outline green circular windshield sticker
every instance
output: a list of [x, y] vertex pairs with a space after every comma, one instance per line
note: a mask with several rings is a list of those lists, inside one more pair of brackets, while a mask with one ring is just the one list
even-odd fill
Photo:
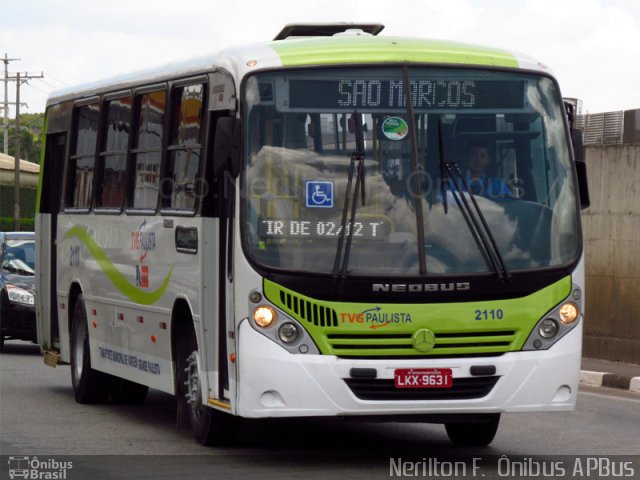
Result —
[[402, 140], [407, 137], [409, 130], [407, 122], [403, 118], [399, 117], [387, 117], [382, 124], [382, 132], [387, 139], [392, 140]]

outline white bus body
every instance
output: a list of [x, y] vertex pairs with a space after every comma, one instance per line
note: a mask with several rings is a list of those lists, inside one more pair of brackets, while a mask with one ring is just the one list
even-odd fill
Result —
[[[580, 238], [578, 190], [569, 130], [554, 78], [545, 66], [529, 58], [498, 50], [422, 40], [370, 36], [359, 32], [319, 38], [283, 39], [57, 92], [48, 100], [45, 149], [37, 216], [37, 308], [39, 339], [48, 364], [70, 363], [76, 399], [80, 402], [142, 402], [148, 386], [178, 396], [180, 421], [189, 418], [198, 441], [219, 444], [232, 438], [235, 417], [350, 416], [422, 419], [445, 423], [454, 443], [485, 445], [493, 439], [501, 412], [564, 411], [575, 407], [581, 351], [584, 269]], [[471, 133], [486, 137], [501, 156], [500, 169], [513, 181], [530, 169], [534, 180], [513, 188], [514, 199], [478, 199], [480, 213], [458, 202], [471, 201], [466, 184], [451, 192], [426, 194], [427, 182], [411, 183], [422, 192], [418, 202], [397, 191], [419, 162], [444, 173], [446, 149], [451, 157]], [[437, 229], [465, 239], [460, 249], [439, 254]], [[460, 211], [489, 224], [470, 235], [464, 222], [451, 226]], [[357, 168], [360, 154], [363, 174], [348, 174], [349, 161]], [[535, 234], [549, 247], [537, 247], [530, 241]], [[492, 89], [502, 89], [505, 100], [498, 100]], [[407, 105], [407, 87], [413, 92], [413, 105]], [[334, 242], [341, 242], [334, 267]], [[354, 219], [352, 233], [340, 231]]]

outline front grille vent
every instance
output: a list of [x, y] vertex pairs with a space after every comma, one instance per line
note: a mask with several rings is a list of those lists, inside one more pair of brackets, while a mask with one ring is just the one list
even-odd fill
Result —
[[[430, 356], [435, 355], [451, 355], [472, 353], [477, 354], [499, 353], [509, 351], [516, 337], [516, 331], [510, 330], [502, 331], [475, 331], [459, 333], [447, 332], [434, 332], [435, 338], [435, 344], [432, 350], [422, 355]], [[365, 349], [371, 356], [376, 354], [388, 356], [416, 355], [412, 340], [412, 333], [383, 334], [376, 333], [374, 334], [327, 334], [327, 339], [332, 350], [336, 355], [345, 357], [352, 356], [360, 356]]]
[[331, 308], [311, 302], [297, 296], [284, 291], [280, 291], [280, 297], [281, 305], [287, 309], [298, 319], [307, 321], [315, 326], [324, 327], [338, 327], [338, 319], [336, 311]]

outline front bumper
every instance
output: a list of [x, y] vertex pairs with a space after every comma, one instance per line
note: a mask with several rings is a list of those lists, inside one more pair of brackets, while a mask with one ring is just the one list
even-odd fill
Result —
[[9, 302], [6, 308], [6, 317], [2, 317], [1, 333], [3, 336], [21, 340], [37, 342], [36, 315], [34, 306], [25, 306]]
[[[574, 410], [576, 402], [581, 356], [582, 322], [547, 351], [510, 352], [496, 357], [405, 359], [346, 359], [333, 356], [291, 354], [256, 331], [245, 321], [240, 324], [237, 360], [238, 372], [236, 413], [249, 418], [357, 415], [386, 415], [393, 416], [431, 414], [457, 414], [515, 412], [560, 411]], [[377, 369], [377, 379], [392, 379], [396, 368], [452, 368], [455, 386], [457, 379], [483, 379], [470, 373], [471, 366], [495, 365], [495, 385], [479, 398], [417, 400], [413, 399], [365, 400], [358, 398], [344, 380], [351, 378], [351, 368]]]

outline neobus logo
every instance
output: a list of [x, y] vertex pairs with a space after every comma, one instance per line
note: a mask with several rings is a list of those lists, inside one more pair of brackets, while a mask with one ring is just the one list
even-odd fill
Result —
[[470, 282], [452, 282], [450, 283], [431, 283], [427, 284], [421, 283], [408, 284], [402, 283], [376, 283], [372, 284], [372, 291], [375, 292], [411, 293], [430, 292], [441, 292], [462, 291], [466, 291], [470, 290]]

